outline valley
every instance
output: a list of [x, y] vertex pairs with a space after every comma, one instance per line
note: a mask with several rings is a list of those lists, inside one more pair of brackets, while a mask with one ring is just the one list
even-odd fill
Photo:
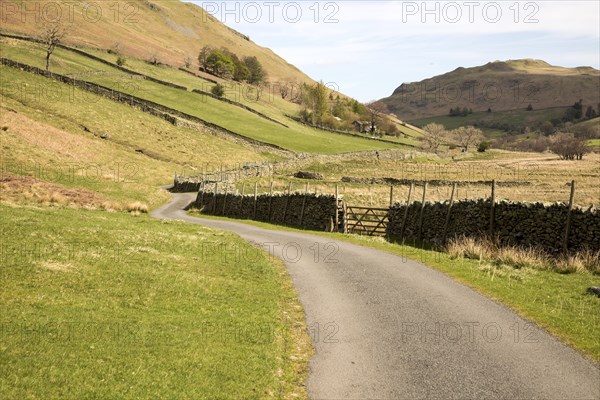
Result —
[[[551, 394], [597, 396], [593, 381], [600, 359], [598, 300], [588, 289], [599, 286], [600, 262], [600, 211], [600, 71], [592, 67], [562, 68], [537, 59], [496, 61], [401, 85], [387, 98], [365, 102], [306, 73], [192, 2], [136, 0], [110, 3], [3, 1], [0, 5], [0, 279], [0, 398], [216, 398], [387, 398], [409, 393], [415, 398], [510, 395], [525, 398]], [[503, 226], [500, 204], [528, 209], [542, 219], [534, 235], [558, 237], [556, 248], [544, 249], [522, 242], [503, 242], [498, 234], [521, 230], [513, 211], [514, 226]], [[504, 336], [496, 342], [484, 333], [475, 346], [463, 336], [455, 341], [420, 328], [441, 323], [448, 316], [450, 323], [497, 324]], [[481, 205], [485, 226], [472, 235], [451, 212], [471, 203]], [[382, 211], [384, 218], [365, 213], [356, 224], [379, 224], [381, 236], [348, 232], [349, 208]], [[437, 211], [456, 234], [441, 241], [422, 240], [434, 215], [424, 212], [426, 205]], [[400, 237], [390, 230], [394, 206], [421, 210], [419, 215], [406, 212]], [[545, 379], [535, 357], [521, 354], [539, 354], [544, 363], [563, 366]], [[50, 21], [47, 12], [69, 9], [68, 20]], [[500, 382], [473, 364], [478, 360], [504, 380]], [[457, 359], [464, 360], [458, 377], [448, 373]], [[407, 218], [420, 227], [404, 237]], [[314, 37], [298, 26], [285, 34]], [[96, 18], [91, 23], [89, 8], [96, 7]], [[538, 342], [522, 339], [533, 332]], [[557, 228], [546, 227], [551, 215]], [[393, 75], [390, 88], [402, 81]], [[180, 183], [186, 193], [173, 193]]]

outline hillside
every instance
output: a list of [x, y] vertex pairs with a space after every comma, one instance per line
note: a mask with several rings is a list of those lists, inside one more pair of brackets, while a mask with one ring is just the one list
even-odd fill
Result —
[[530, 104], [536, 110], [572, 105], [582, 98], [584, 106], [592, 105], [595, 109], [600, 102], [600, 71], [590, 67], [566, 68], [551, 65], [543, 61], [527, 59], [524, 60], [495, 61], [482, 66], [467, 68], [460, 67], [451, 72], [417, 82], [404, 83], [396, 89], [390, 97], [382, 99], [391, 112], [408, 121], [431, 117], [448, 115], [450, 109], [458, 107], [471, 109], [475, 112], [483, 112], [491, 108], [493, 112], [524, 109]]
[[179, 67], [183, 65], [185, 57], [190, 57], [196, 65], [201, 47], [208, 45], [218, 48], [223, 46], [240, 56], [256, 56], [266, 69], [271, 82], [313, 82], [309, 77], [267, 48], [262, 47], [252, 41], [246, 36], [226, 26], [195, 4], [178, 1], [159, 1], [137, 0], [122, 2], [97, 2], [90, 6], [84, 1], [55, 1], [41, 0], [27, 7], [28, 12], [24, 13], [24, 3], [18, 4], [18, 8], [5, 9], [2, 18], [2, 31], [32, 35], [41, 34], [44, 20], [53, 20], [59, 11], [71, 27], [69, 34], [65, 39], [66, 44], [105, 49], [110, 49], [117, 45], [124, 56], [142, 59], [149, 59], [154, 55], [161, 63]]

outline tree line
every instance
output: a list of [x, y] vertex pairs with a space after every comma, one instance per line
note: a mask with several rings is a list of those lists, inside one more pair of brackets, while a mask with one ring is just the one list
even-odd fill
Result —
[[[518, 140], [514, 137], [508, 136], [494, 143], [494, 147], [517, 151], [528, 151], [543, 152], [549, 150], [564, 160], [582, 160], [585, 154], [591, 151], [585, 142], [596, 135], [587, 129], [572, 126], [551, 136], [538, 135], [532, 134], [523, 139]], [[465, 153], [472, 147], [477, 146], [477, 151], [484, 152], [491, 146], [490, 142], [486, 141], [482, 131], [474, 126], [461, 127], [448, 131], [442, 124], [430, 123], [423, 127], [424, 134], [422, 147], [428, 151], [438, 153], [445, 145], [451, 150], [458, 147]]]
[[396, 125], [388, 116], [389, 110], [384, 103], [377, 101], [364, 104], [354, 99], [343, 97], [328, 88], [322, 81], [312, 85], [301, 84], [301, 96], [299, 96], [299, 102], [302, 107], [299, 118], [310, 125], [345, 131], [356, 130], [356, 122], [364, 128], [362, 132], [378, 136], [388, 135], [393, 136], [399, 136], [399, 131]]
[[258, 59], [254, 56], [248, 56], [241, 58], [226, 48], [215, 49], [207, 45], [202, 48], [197, 59], [202, 70], [224, 79], [231, 79], [238, 82], [246, 82], [250, 84], [257, 85], [264, 83], [267, 79], [267, 73]]

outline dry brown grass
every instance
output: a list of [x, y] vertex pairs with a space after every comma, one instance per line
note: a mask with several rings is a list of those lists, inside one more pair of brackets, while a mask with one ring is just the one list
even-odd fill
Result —
[[450, 240], [446, 248], [451, 258], [463, 258], [485, 260], [491, 259], [495, 252], [495, 246], [490, 241], [477, 239], [463, 236], [463, 237], [454, 238]]
[[100, 208], [104, 201], [101, 195], [85, 189], [70, 189], [58, 184], [45, 182], [30, 176], [21, 176], [4, 174], [0, 179], [0, 200], [12, 203], [24, 203], [48, 206], [62, 206], [80, 208]]
[[148, 207], [145, 203], [139, 202], [135, 202], [127, 204], [126, 209], [129, 212], [136, 216], [140, 215], [142, 213], [148, 213]]
[[[316, 189], [320, 192], [330, 194], [334, 193], [336, 184], [344, 198], [349, 204], [385, 207], [389, 204], [390, 185], [378, 184], [354, 184], [339, 182], [343, 176], [362, 178], [390, 178], [416, 180], [441, 180], [450, 182], [459, 181], [474, 182], [471, 184], [457, 187], [454, 200], [489, 198], [491, 193], [490, 184], [476, 184], [477, 181], [497, 180], [496, 198], [512, 201], [541, 202], [568, 202], [571, 179], [576, 181], [575, 203], [583, 207], [600, 204], [600, 191], [597, 186], [600, 179], [600, 154], [589, 154], [581, 161], [566, 161], [553, 154], [525, 153], [494, 150], [484, 155], [485, 159], [479, 159], [472, 154], [463, 159], [434, 161], [357, 159], [357, 160], [313, 165], [310, 170], [321, 173], [324, 177], [324, 181], [310, 182], [310, 192]], [[427, 201], [444, 201], [449, 200], [452, 188], [449, 184], [444, 186], [429, 185], [426, 198]], [[405, 202], [408, 197], [409, 185], [394, 186], [394, 202]], [[275, 189], [284, 191], [290, 178], [285, 176], [275, 181]], [[423, 187], [418, 186], [412, 195], [412, 200], [421, 200]], [[304, 190], [304, 183], [295, 181], [293, 189]], [[501, 182], [514, 182], [522, 184], [515, 186], [504, 186]], [[268, 188], [268, 180], [258, 182], [263, 187]]]
[[535, 269], [546, 269], [551, 265], [547, 255], [538, 249], [530, 247], [518, 247], [510, 246], [508, 247], [498, 247], [494, 253], [493, 257], [498, 263], [518, 269], [530, 268]]
[[600, 274], [600, 251], [583, 250], [566, 256], [553, 257], [543, 251], [533, 247], [501, 246], [485, 238], [458, 237], [451, 239], [445, 249], [452, 258], [465, 258], [479, 260], [483, 263], [480, 270], [498, 275], [498, 271], [507, 267], [513, 270], [551, 270], [561, 273], [587, 273]]
[[600, 274], [600, 251], [595, 252], [588, 250], [584, 250], [572, 255], [560, 259], [555, 263], [555, 268], [558, 272], [565, 273], [570, 273], [588, 271], [596, 274]]

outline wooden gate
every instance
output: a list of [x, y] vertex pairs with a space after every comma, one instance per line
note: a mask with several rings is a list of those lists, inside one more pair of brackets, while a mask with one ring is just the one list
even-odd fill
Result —
[[389, 209], [385, 208], [366, 207], [356, 206], [350, 206], [345, 206], [344, 221], [344, 229], [345, 233], [349, 233], [373, 236], [385, 236], [388, 222], [388, 215]]

